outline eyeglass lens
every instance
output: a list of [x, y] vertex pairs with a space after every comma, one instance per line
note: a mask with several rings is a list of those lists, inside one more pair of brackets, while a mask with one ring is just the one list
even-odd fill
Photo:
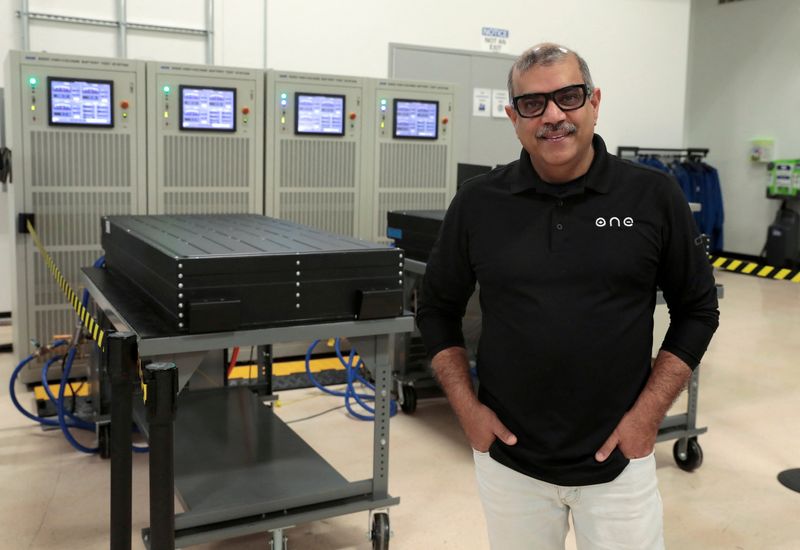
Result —
[[516, 98], [516, 105], [517, 111], [523, 116], [528, 117], [539, 116], [545, 111], [549, 99], [553, 100], [559, 108], [565, 111], [574, 110], [582, 107], [586, 99], [586, 90], [584, 85], [573, 85], [548, 93], [537, 93], [521, 95]]

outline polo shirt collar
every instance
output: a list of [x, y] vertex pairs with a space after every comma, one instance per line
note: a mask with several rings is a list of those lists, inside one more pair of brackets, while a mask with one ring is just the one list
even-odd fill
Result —
[[[587, 188], [602, 194], [609, 193], [611, 178], [607, 177], [609, 166], [607, 149], [600, 135], [594, 134], [592, 144], [594, 151], [594, 157], [589, 169], [583, 177], [583, 183], [575, 189], [574, 194], [582, 193]], [[512, 179], [510, 186], [510, 191], [515, 194], [531, 190], [538, 193], [547, 194], [552, 194], [548, 186], [538, 175], [532, 166], [529, 153], [523, 148], [517, 165], [518, 171], [517, 177]]]

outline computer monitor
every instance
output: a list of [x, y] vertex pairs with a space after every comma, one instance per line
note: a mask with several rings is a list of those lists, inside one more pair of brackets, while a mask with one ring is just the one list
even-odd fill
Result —
[[393, 106], [393, 138], [427, 139], [434, 140], [438, 138], [438, 111], [439, 101], [423, 100], [399, 99], [395, 98]]
[[55, 126], [62, 125], [66, 126], [113, 127], [113, 81], [60, 77], [48, 77], [49, 115], [49, 124]]
[[180, 94], [180, 130], [230, 132], [236, 131], [236, 89], [216, 87], [181, 85], [179, 89]]
[[333, 94], [301, 93], [297, 92], [295, 96], [295, 135], [310, 135], [343, 136], [345, 132], [344, 122], [345, 108], [345, 96]]

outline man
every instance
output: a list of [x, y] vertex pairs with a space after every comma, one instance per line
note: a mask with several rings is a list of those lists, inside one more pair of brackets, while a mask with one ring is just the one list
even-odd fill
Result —
[[[717, 300], [712, 272], [688, 205], [676, 182], [668, 175], [609, 156], [602, 138], [594, 134], [601, 97], [581, 56], [561, 46], [543, 43], [520, 55], [509, 73], [508, 88], [513, 104], [505, 108], [523, 148], [519, 160], [465, 183], [451, 203], [427, 266], [417, 324], [432, 357], [432, 366], [474, 451], [476, 474], [493, 550], [563, 549], [571, 511], [579, 549], [626, 548], [641, 550], [663, 548], [662, 508], [655, 475], [654, 444], [660, 423], [700, 360], [718, 324]], [[459, 322], [477, 281], [480, 288], [482, 331], [477, 359], [479, 393], [474, 392]], [[657, 287], [662, 289], [670, 311], [671, 325], [651, 369], [653, 317]]]

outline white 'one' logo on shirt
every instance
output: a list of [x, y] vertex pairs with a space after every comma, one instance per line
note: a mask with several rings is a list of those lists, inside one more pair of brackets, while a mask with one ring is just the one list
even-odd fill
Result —
[[608, 226], [609, 227], [631, 227], [634, 225], [634, 221], [632, 217], [626, 217], [622, 219], [616, 216], [612, 216], [607, 220], [602, 217], [598, 217], [595, 221], [595, 225], [600, 228]]

